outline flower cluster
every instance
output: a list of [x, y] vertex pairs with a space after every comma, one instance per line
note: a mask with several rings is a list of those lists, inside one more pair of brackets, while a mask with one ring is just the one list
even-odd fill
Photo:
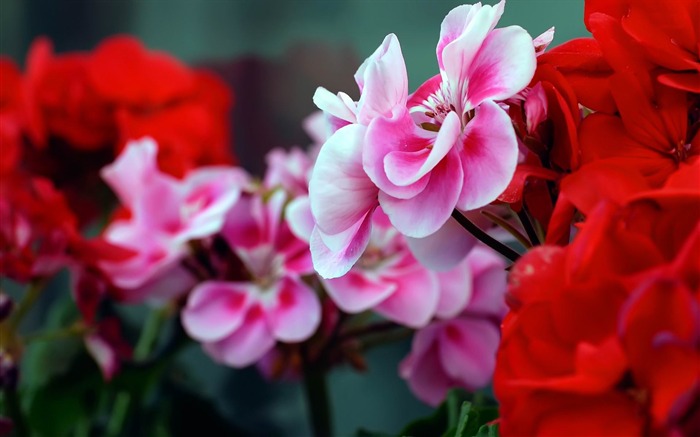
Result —
[[0, 293], [0, 383], [14, 390], [25, 337], [19, 322], [45, 282], [66, 267], [71, 275], [71, 294], [81, 315], [66, 331], [79, 335], [107, 381], [119, 373], [123, 361], [145, 366], [149, 347], [133, 348], [122, 335], [122, 305], [146, 304], [175, 321], [174, 341], [195, 341], [216, 363], [237, 368], [255, 365], [269, 378], [313, 378], [342, 363], [364, 370], [364, 353], [369, 347], [412, 335], [409, 355], [396, 367], [417, 398], [436, 406], [453, 387], [475, 392], [493, 383], [501, 435], [697, 435], [700, 431], [700, 62], [699, 1], [685, 0], [660, 5], [649, 0], [586, 0], [585, 21], [593, 37], [572, 40], [550, 49], [554, 28], [533, 39], [521, 26], [497, 27], [506, 6], [504, 0], [495, 5], [460, 5], [447, 14], [439, 30], [436, 74], [411, 93], [399, 39], [391, 33], [355, 72], [359, 98], [318, 88], [312, 99], [321, 111], [304, 121], [314, 146], [270, 152], [263, 176], [236, 166], [230, 147], [227, 114], [232, 102], [230, 90], [208, 72], [190, 69], [165, 53], [149, 51], [129, 36], [110, 37], [90, 53], [53, 54], [49, 40], [39, 39], [31, 46], [24, 75], [9, 60], [0, 59], [3, 85], [0, 96], [0, 274], [30, 287], [17, 311], [8, 295]]

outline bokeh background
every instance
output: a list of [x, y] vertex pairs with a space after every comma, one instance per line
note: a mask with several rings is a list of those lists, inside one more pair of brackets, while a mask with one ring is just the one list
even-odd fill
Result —
[[[401, 42], [412, 89], [437, 72], [434, 50], [442, 19], [449, 10], [463, 2], [450, 0], [53, 0], [0, 0], [0, 53], [11, 56], [21, 65], [33, 39], [40, 35], [48, 36], [54, 43], [56, 52], [91, 49], [109, 35], [125, 33], [137, 36], [150, 48], [166, 51], [191, 64], [208, 66], [218, 72], [234, 89], [236, 101], [232, 117], [235, 147], [243, 165], [254, 172], [262, 172], [264, 152], [276, 146], [306, 145], [309, 141], [301, 127], [301, 120], [315, 109], [310, 98], [319, 84], [335, 92], [342, 90], [356, 95], [352, 74], [362, 60], [374, 51], [387, 33], [394, 32]], [[253, 434], [302, 436], [308, 434], [302, 391], [293, 383], [266, 384], [254, 369], [236, 371], [215, 365], [193, 345], [183, 353], [179, 365], [187, 374], [187, 381], [213, 403], [230, 423]], [[394, 433], [413, 418], [430, 413], [431, 409], [414, 399], [397, 373], [398, 363], [410, 346], [405, 342], [369, 352], [369, 370], [361, 375], [349, 368], [338, 368], [331, 374], [330, 387], [337, 435], [350, 435], [359, 427]], [[553, 25], [557, 28], [553, 45], [588, 34], [583, 25], [583, 0], [509, 0], [500, 27], [518, 23], [535, 37]]]

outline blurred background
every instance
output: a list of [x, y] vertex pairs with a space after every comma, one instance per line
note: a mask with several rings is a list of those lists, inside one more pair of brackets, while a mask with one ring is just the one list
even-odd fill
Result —
[[[216, 71], [233, 87], [236, 103], [232, 116], [234, 146], [244, 168], [261, 173], [264, 153], [272, 147], [309, 144], [309, 139], [301, 128], [301, 120], [315, 110], [311, 98], [317, 85], [358, 96], [352, 76], [362, 60], [373, 52], [387, 33], [394, 32], [401, 42], [412, 89], [437, 72], [435, 49], [441, 22], [449, 10], [463, 2], [449, 0], [112, 0], [0, 0], [0, 52], [16, 60], [22, 66], [31, 40], [42, 34], [52, 39], [56, 52], [93, 49], [106, 36], [122, 33], [136, 35], [148, 48], [166, 51], [191, 64], [208, 66]], [[182, 354], [179, 365], [187, 374], [186, 380], [231, 424], [251, 435], [308, 435], [303, 394], [295, 383], [266, 384], [254, 369], [236, 371], [213, 364], [194, 344]], [[397, 373], [397, 364], [408, 352], [409, 342], [369, 352], [367, 372], [360, 374], [349, 368], [336, 369], [331, 376], [330, 387], [337, 435], [351, 435], [359, 427], [394, 433], [413, 418], [431, 413], [431, 409], [414, 399]], [[518, 23], [534, 37], [553, 26], [557, 27], [553, 45], [588, 34], [583, 25], [583, 0], [509, 0], [499, 27]]]

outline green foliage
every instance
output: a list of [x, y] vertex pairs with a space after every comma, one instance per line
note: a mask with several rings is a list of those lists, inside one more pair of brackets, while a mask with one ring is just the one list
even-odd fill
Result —
[[[498, 437], [498, 424], [489, 424], [498, 417], [498, 410], [493, 402], [483, 406], [479, 395], [471, 396], [462, 391], [453, 390], [448, 395], [446, 400], [429, 416], [422, 418], [410, 423], [394, 437], [433, 437], [437, 436], [448, 437]], [[360, 429], [356, 432], [355, 437], [391, 437], [391, 434]]]

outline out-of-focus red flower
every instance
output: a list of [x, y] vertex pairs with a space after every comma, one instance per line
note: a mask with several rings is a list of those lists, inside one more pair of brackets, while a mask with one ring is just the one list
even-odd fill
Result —
[[18, 164], [21, 152], [22, 128], [22, 111], [21, 107], [22, 103], [22, 80], [20, 71], [14, 63], [10, 59], [0, 56], [0, 98], [0, 143], [2, 147], [0, 154], [0, 177], [5, 174], [11, 172]]
[[[598, 31], [609, 32], [603, 28], [617, 27], [619, 34], [629, 39], [633, 45], [632, 49], [638, 52], [658, 73], [657, 80], [664, 85], [681, 90], [700, 93], [700, 11], [700, 2], [696, 0], [676, 0], [668, 2], [661, 2], [653, 0], [586, 0], [584, 18], [587, 27], [599, 41]], [[621, 37], [616, 41], [604, 41], [605, 44], [618, 44]]]
[[53, 274], [64, 265], [67, 259], [66, 252], [70, 242], [76, 235], [76, 221], [64, 198], [49, 181], [42, 178], [34, 178], [20, 174], [4, 175], [0, 188], [0, 272], [13, 279], [24, 282], [37, 277]]
[[501, 404], [501, 435], [697, 435], [699, 423], [694, 421], [700, 400], [700, 197], [697, 192], [665, 189], [636, 194], [622, 204], [611, 201], [597, 203], [574, 242], [568, 247], [545, 246], [532, 250], [518, 261], [511, 272], [508, 299], [511, 310], [503, 324], [503, 340], [499, 352], [495, 377], [495, 392]]
[[50, 137], [58, 137], [70, 143], [72, 147], [83, 150], [92, 150], [108, 146], [114, 142], [117, 133], [112, 107], [96, 93], [88, 75], [89, 55], [84, 53], [71, 53], [55, 56], [51, 42], [45, 38], [38, 38], [31, 46], [27, 59], [25, 106], [27, 117], [27, 130], [33, 145], [40, 148], [47, 147]]
[[[44, 38], [37, 39], [32, 46], [28, 58], [23, 100], [27, 123], [25, 128], [32, 143], [42, 150], [53, 141], [81, 151], [109, 150], [111, 157], [115, 156], [129, 140], [150, 136], [161, 144], [161, 155], [159, 159], [163, 168], [177, 176], [181, 176], [188, 170], [201, 165], [235, 163], [231, 153], [228, 117], [232, 102], [231, 92], [221, 80], [208, 72], [191, 69], [166, 53], [147, 50], [137, 39], [127, 36], [114, 36], [104, 41], [91, 53], [70, 53], [53, 55], [50, 41]], [[39, 159], [33, 159], [40, 162], [39, 170], [46, 169], [46, 163]], [[96, 169], [91, 167], [82, 170], [90, 172]], [[105, 163], [101, 160], [97, 168]]]

